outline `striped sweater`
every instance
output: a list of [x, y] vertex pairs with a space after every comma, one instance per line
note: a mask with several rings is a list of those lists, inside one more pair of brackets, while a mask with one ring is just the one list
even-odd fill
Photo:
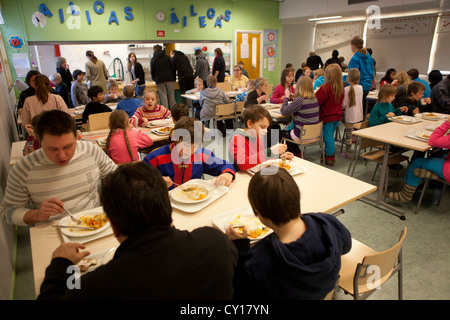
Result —
[[284, 116], [293, 115], [294, 127], [294, 132], [295, 136], [300, 137], [302, 127], [306, 124], [315, 124], [320, 122], [319, 117], [319, 109], [318, 102], [316, 98], [310, 99], [306, 99], [302, 97], [296, 97], [290, 104], [288, 99], [286, 98], [282, 104], [281, 113]]
[[147, 110], [145, 106], [142, 106], [138, 108], [134, 114], [130, 119], [130, 123], [134, 126], [142, 126], [143, 122], [142, 118], [146, 118], [149, 121], [164, 119], [171, 117], [171, 112], [163, 106], [158, 104], [154, 110]]
[[[67, 209], [74, 213], [100, 206], [98, 190], [99, 180], [103, 178], [109, 173], [115, 170], [116, 164], [96, 145], [90, 142], [78, 141], [75, 152], [69, 163], [63, 166], [58, 166], [49, 160], [42, 148], [21, 159], [12, 167], [9, 173], [5, 193], [0, 209], [0, 213], [5, 222], [11, 224], [25, 226], [23, 219], [26, 212], [32, 209], [39, 209], [42, 203], [47, 199], [56, 198], [62, 201]], [[51, 221], [58, 219], [63, 215], [51, 217]]]
[[[143, 162], [153, 165], [156, 168], [161, 172], [162, 176], [170, 177], [173, 182], [180, 185], [192, 179], [201, 179], [203, 174], [207, 174], [213, 176], [218, 176], [227, 172], [235, 176], [235, 171], [232, 164], [227, 161], [217, 157], [209, 150], [200, 147], [191, 157], [188, 161], [183, 161], [178, 155], [176, 148], [175, 143], [172, 144], [164, 146], [153, 151], [144, 158]], [[168, 189], [173, 189], [173, 185]]]

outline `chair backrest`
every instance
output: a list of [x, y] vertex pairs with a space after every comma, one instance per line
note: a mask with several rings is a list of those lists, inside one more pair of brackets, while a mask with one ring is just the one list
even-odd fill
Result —
[[220, 88], [225, 91], [232, 91], [232, 87], [231, 83], [227, 82], [218, 82], [216, 85], [216, 87]]
[[[372, 286], [375, 280], [379, 280], [379, 287], [388, 280], [393, 272], [399, 257], [407, 231], [405, 226], [401, 234], [398, 242], [394, 246], [387, 250], [370, 255], [364, 256], [362, 263], [358, 265], [357, 271], [361, 272], [355, 272], [355, 280], [358, 279], [358, 291], [362, 293], [375, 289], [368, 286], [369, 282]], [[369, 266], [373, 269], [368, 270]]]
[[229, 104], [224, 104], [216, 105], [215, 112], [215, 117], [232, 116], [234, 116], [235, 112], [235, 103], [227, 103]]
[[90, 114], [88, 120], [88, 130], [91, 131], [104, 129], [108, 129], [109, 127], [109, 118], [111, 114], [111, 112], [103, 112], [105, 113]]
[[243, 112], [244, 108], [244, 103], [246, 102], [242, 101], [238, 101], [234, 103], [236, 103], [236, 112], [237, 114], [241, 114]]
[[301, 139], [304, 140], [308, 140], [320, 138], [322, 137], [322, 132], [323, 122], [321, 121], [320, 123], [314, 124], [304, 125], [301, 132]]

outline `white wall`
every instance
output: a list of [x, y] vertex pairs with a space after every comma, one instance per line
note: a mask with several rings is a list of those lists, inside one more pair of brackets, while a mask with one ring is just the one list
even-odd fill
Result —
[[294, 68], [298, 70], [301, 66], [301, 63], [306, 61], [310, 51], [313, 49], [313, 34], [314, 28], [312, 23], [304, 23], [302, 24], [292, 24], [282, 25], [282, 36], [281, 65], [281, 69], [283, 69], [287, 63], [292, 63]]
[[[10, 168], [9, 161], [12, 141], [18, 141], [18, 137], [13, 114], [13, 105], [12, 101], [15, 101], [14, 90], [8, 91], [6, 80], [4, 72], [0, 72], [0, 150], [2, 150], [0, 157], [0, 199], [3, 199], [7, 176]], [[14, 263], [15, 235], [15, 228], [3, 222], [0, 217], [0, 300], [6, 300], [11, 298], [11, 293]]]

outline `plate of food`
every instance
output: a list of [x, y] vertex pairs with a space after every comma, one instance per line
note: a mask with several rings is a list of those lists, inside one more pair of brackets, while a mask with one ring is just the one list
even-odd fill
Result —
[[305, 172], [304, 168], [294, 163], [293, 161], [287, 160], [283, 163], [282, 159], [277, 159], [275, 160], [269, 160], [254, 167], [248, 170], [249, 174], [254, 174], [259, 171], [263, 170], [267, 171], [268, 174], [270, 170], [276, 171], [278, 168], [282, 168], [287, 170], [291, 175], [295, 175], [300, 174]]
[[106, 264], [113, 259], [115, 252], [117, 248], [113, 246], [113, 248], [100, 252], [92, 254], [84, 258], [77, 263], [77, 265], [80, 269], [81, 272], [89, 272], [94, 270], [98, 267]]
[[101, 137], [103, 138], [99, 138], [98, 137], [97, 142], [100, 146], [106, 146], [106, 143], [107, 137]]
[[205, 185], [202, 185], [191, 182], [186, 183], [181, 185], [174, 189], [170, 194], [173, 200], [181, 203], [188, 204], [196, 204], [205, 201], [210, 197], [210, 193], [208, 189]]
[[395, 116], [388, 119], [395, 122], [406, 123], [413, 123], [421, 121], [421, 120], [411, 116], [399, 115], [400, 116]]
[[423, 141], [428, 141], [429, 137], [430, 139], [431, 133], [423, 132], [417, 132], [415, 136], [420, 139], [425, 140]]
[[226, 232], [227, 227], [231, 224], [238, 234], [242, 234], [244, 225], [247, 230], [248, 238], [251, 240], [260, 240], [269, 234], [273, 232], [273, 230], [263, 224], [254, 214], [250, 206], [241, 208], [225, 212], [214, 217], [213, 222], [216, 226], [224, 232]]
[[438, 115], [434, 113], [422, 113], [422, 118], [428, 120], [436, 121], [440, 119], [439, 115]]
[[433, 131], [434, 131], [441, 125], [439, 124], [434, 124], [436, 125], [431, 125], [426, 127], [426, 130]]
[[[104, 212], [100, 209], [85, 211], [74, 214], [75, 217], [81, 220], [82, 224], [78, 225], [71, 220], [70, 216], [67, 216], [61, 219], [58, 223], [59, 228], [63, 234], [67, 236], [74, 237], [84, 237], [93, 235], [101, 232], [108, 228], [110, 225], [105, 212]], [[76, 228], [78, 227], [84, 227], [82, 228]]]
[[173, 127], [171, 126], [167, 126], [169, 127], [165, 127], [154, 129], [150, 132], [160, 135], [170, 135], [171, 132]]
[[173, 121], [170, 119], [162, 119], [158, 120], [154, 120], [149, 122], [149, 125], [153, 127], [164, 126], [169, 126], [173, 125]]

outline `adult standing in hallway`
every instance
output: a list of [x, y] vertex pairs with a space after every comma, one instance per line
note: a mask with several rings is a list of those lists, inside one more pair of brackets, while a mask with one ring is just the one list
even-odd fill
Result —
[[135, 87], [135, 93], [137, 97], [143, 96], [145, 89], [145, 74], [144, 70], [142, 66], [137, 60], [135, 53], [131, 52], [133, 53], [129, 53], [128, 58], [128, 63], [127, 68], [128, 72], [130, 75], [132, 80], [131, 82]]
[[316, 54], [316, 52], [315, 51], [311, 51], [309, 54], [309, 57], [307, 58], [306, 65], [313, 71], [317, 69], [322, 68], [324, 65], [322, 60], [320, 56]]
[[213, 66], [212, 75], [216, 76], [217, 80], [217, 82], [224, 82], [225, 78], [225, 70], [226, 66], [225, 61], [223, 57], [223, 52], [220, 48], [216, 48], [214, 51], [215, 55], [215, 60], [214, 58]]
[[194, 71], [188, 58], [182, 51], [172, 50], [171, 54], [172, 60], [173, 65], [178, 77], [178, 81], [180, 88], [181, 93], [184, 94], [188, 90], [194, 88]]
[[108, 75], [106, 67], [103, 61], [99, 60], [91, 50], [86, 51], [86, 57], [89, 59], [85, 65], [86, 73], [86, 79], [91, 82], [89, 86], [98, 86], [102, 87], [104, 93], [108, 93], [107, 84]]
[[57, 57], [56, 66], [56, 72], [60, 74], [61, 76], [62, 84], [63, 82], [66, 86], [69, 92], [69, 103], [68, 107], [72, 107], [70, 96], [70, 90], [72, 83], [73, 79], [72, 74], [65, 58], [63, 57]]
[[171, 107], [175, 105], [176, 102], [174, 92], [175, 70], [172, 62], [169, 56], [167, 56], [161, 45], [156, 45], [152, 48], [154, 52], [151, 61], [151, 74], [152, 80], [156, 83], [159, 97], [160, 101], [160, 104], [170, 110]]
[[196, 63], [195, 70], [194, 78], [199, 77], [203, 82], [205, 84], [207, 83], [207, 79], [210, 74], [210, 68], [209, 63], [206, 57], [205, 53], [203, 53], [201, 49], [197, 49], [195, 52], [196, 59]]

